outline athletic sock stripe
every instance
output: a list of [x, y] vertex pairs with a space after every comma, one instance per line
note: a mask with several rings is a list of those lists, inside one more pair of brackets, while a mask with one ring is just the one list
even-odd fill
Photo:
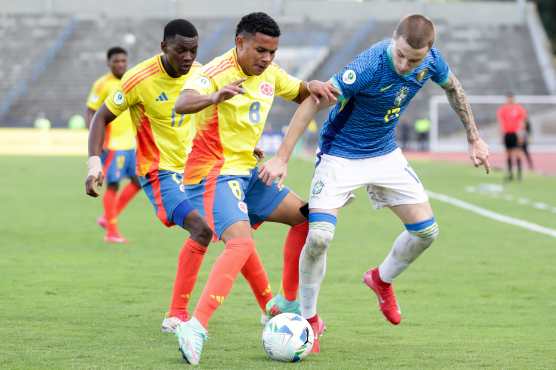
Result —
[[426, 229], [432, 225], [435, 224], [435, 218], [433, 217], [429, 219], [424, 221], [412, 224], [405, 224], [406, 229], [411, 232], [421, 232], [421, 231]]
[[437, 234], [438, 234], [439, 229], [437, 224], [435, 222], [434, 224], [427, 228], [423, 230], [417, 231], [409, 231], [411, 234], [421, 238], [428, 238], [432, 237]]
[[337, 220], [336, 216], [326, 213], [310, 213], [308, 218], [309, 222], [309, 223], [322, 222], [326, 222], [336, 226]]

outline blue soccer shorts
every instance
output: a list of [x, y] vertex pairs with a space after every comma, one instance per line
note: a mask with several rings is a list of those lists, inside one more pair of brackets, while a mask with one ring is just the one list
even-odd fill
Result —
[[171, 171], [163, 170], [156, 170], [148, 173], [144, 176], [139, 177], [141, 185], [154, 208], [155, 212], [164, 225], [168, 227], [175, 225], [183, 227], [185, 218], [195, 209], [187, 198], [182, 181], [182, 174]]
[[124, 178], [131, 178], [136, 176], [136, 158], [134, 149], [128, 150], [108, 150], [104, 149], [101, 155], [101, 159], [103, 166], [103, 170], [107, 184], [117, 184]]
[[285, 188], [279, 189], [275, 182], [270, 186], [265, 185], [258, 177], [258, 168], [253, 168], [248, 176], [224, 175], [210, 176], [204, 179], [198, 184], [184, 186], [186, 193], [194, 208], [199, 211], [219, 239], [227, 228], [240, 221], [249, 221], [252, 226], [256, 226], [267, 219], [289, 193], [289, 189]]

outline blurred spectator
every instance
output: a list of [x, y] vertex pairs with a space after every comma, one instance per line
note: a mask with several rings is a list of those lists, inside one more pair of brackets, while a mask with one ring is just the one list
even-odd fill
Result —
[[82, 115], [78, 114], [73, 114], [68, 121], [68, 128], [73, 129], [85, 129], [86, 126], [84, 117]]
[[524, 123], [527, 118], [527, 112], [523, 106], [515, 102], [513, 94], [508, 92], [506, 102], [497, 110], [497, 117], [501, 130], [503, 136], [503, 140], [506, 150], [507, 165], [508, 173], [507, 180], [511, 182], [514, 178], [513, 171], [513, 163], [516, 163], [517, 167], [517, 177], [520, 181], [522, 177], [521, 158], [522, 152], [521, 148], [524, 136]]
[[523, 136], [522, 147], [523, 153], [527, 161], [529, 170], [533, 170], [534, 168], [533, 161], [528, 149], [530, 137], [532, 133], [531, 124], [529, 119], [527, 118], [525, 121], [524, 135]]
[[416, 119], [415, 123], [414, 128], [417, 135], [418, 149], [420, 151], [426, 151], [428, 150], [430, 127], [431, 129], [431, 121], [427, 118]]
[[51, 123], [49, 119], [47, 118], [46, 118], [45, 114], [41, 112], [38, 115], [34, 122], [34, 127], [40, 129], [47, 130], [51, 128]]

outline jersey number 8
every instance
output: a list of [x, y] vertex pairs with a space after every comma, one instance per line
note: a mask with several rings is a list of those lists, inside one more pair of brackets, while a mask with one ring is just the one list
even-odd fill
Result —
[[240, 183], [236, 180], [230, 180], [229, 182], [228, 180], [228, 185], [230, 188], [233, 194], [237, 199], [241, 201], [242, 199], [242, 191]]
[[259, 123], [261, 118], [260, 113], [260, 109], [261, 105], [260, 102], [256, 101], [250, 105], [249, 110], [249, 121], [254, 124]]

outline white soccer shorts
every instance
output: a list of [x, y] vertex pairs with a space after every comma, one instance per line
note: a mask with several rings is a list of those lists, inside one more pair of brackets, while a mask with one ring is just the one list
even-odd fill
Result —
[[313, 176], [309, 201], [309, 209], [336, 209], [345, 206], [354, 196], [353, 191], [365, 185], [369, 198], [373, 201], [376, 208], [406, 204], [415, 204], [427, 202], [428, 197], [421, 182], [409, 164], [399, 148], [394, 151], [382, 156], [360, 159], [350, 159], [323, 154]]

